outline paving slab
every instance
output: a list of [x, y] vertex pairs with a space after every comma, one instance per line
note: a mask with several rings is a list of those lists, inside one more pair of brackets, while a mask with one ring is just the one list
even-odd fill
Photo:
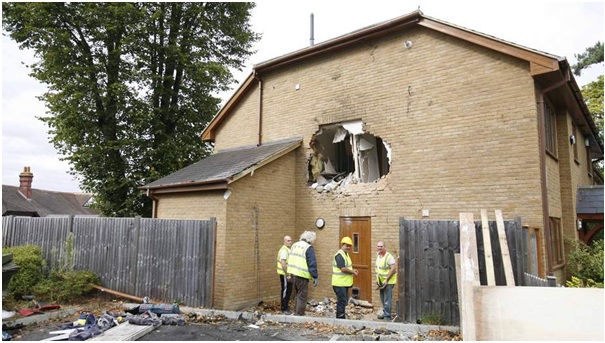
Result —
[[89, 339], [91, 341], [134, 341], [148, 333], [154, 330], [154, 326], [148, 325], [134, 325], [126, 322], [117, 326], [107, 330], [102, 334]]

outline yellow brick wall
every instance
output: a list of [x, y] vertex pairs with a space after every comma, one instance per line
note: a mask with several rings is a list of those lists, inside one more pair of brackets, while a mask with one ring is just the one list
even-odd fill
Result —
[[214, 290], [214, 306], [221, 309], [226, 296], [225, 289], [225, 284], [227, 280], [216, 277], [221, 269], [225, 254], [225, 250], [226, 234], [225, 230], [227, 202], [223, 197], [224, 191], [211, 191], [201, 193], [182, 193], [162, 195], [158, 197], [158, 204], [156, 217], [163, 219], [197, 219], [206, 220], [213, 217], [216, 218], [217, 224], [215, 251], [215, 266], [216, 268]]
[[[592, 185], [592, 180], [588, 175], [586, 149], [584, 142], [584, 135], [580, 132], [579, 127], [576, 131], [577, 161], [574, 157], [573, 150], [574, 146], [570, 144], [569, 138], [572, 134], [572, 115], [565, 111], [563, 111], [557, 115], [557, 140], [559, 152], [557, 161], [560, 173], [560, 206], [559, 210], [561, 221], [561, 225], [563, 236], [575, 240], [578, 238], [576, 209], [577, 193], [578, 186], [583, 185]], [[556, 272], [557, 279], [561, 284], [568, 277], [567, 270], [561, 269]], [[571, 249], [571, 244], [564, 244], [565, 250], [566, 256]]]
[[294, 152], [279, 159], [230, 184], [231, 195], [226, 201], [223, 197], [224, 191], [213, 191], [205, 193], [162, 195], [158, 201], [157, 218], [206, 219], [214, 216], [217, 220], [217, 234], [215, 270], [214, 308], [236, 310], [257, 304], [261, 300], [279, 300], [280, 285], [276, 270], [276, 259], [277, 253], [282, 244], [284, 235], [295, 237], [295, 206], [296, 202], [294, 190]]
[[235, 310], [258, 304], [259, 301], [278, 301], [280, 290], [278, 275], [276, 271], [277, 253], [283, 243], [283, 236], [288, 235], [295, 237], [295, 209], [296, 201], [294, 189], [294, 174], [295, 160], [292, 152], [242, 178], [231, 184], [232, 192], [228, 200], [227, 219], [225, 230], [227, 236], [226, 245], [227, 251], [224, 262], [217, 270], [216, 279], [221, 279], [226, 296], [221, 308]]
[[243, 100], [236, 108], [238, 115], [229, 117], [225, 120], [221, 126], [217, 129], [215, 141], [215, 152], [226, 149], [246, 145], [250, 145], [258, 143], [258, 127], [259, 101], [258, 88], [255, 88], [255, 91], [244, 96]]
[[[295, 185], [296, 201], [296, 236], [306, 229], [312, 229], [316, 217], [326, 218], [326, 227], [318, 232], [316, 245], [321, 285], [310, 290], [310, 296], [319, 299], [334, 295], [330, 285], [330, 260], [338, 246], [339, 216], [372, 216], [372, 255], [377, 241], [384, 240], [392, 252], [398, 253], [398, 218], [421, 219], [423, 209], [431, 210], [429, 219], [457, 219], [460, 212], [474, 212], [478, 217], [480, 209], [487, 209], [493, 221], [493, 210], [502, 209], [506, 221], [518, 216], [529, 226], [542, 227], [537, 113], [533, 80], [529, 74], [527, 63], [423, 28], [416, 28], [399, 35], [367, 40], [344, 52], [337, 52], [302, 63], [291, 65], [287, 70], [259, 75], [263, 81], [263, 133], [265, 141], [298, 136], [303, 138], [303, 147], [296, 151]], [[362, 120], [366, 131], [382, 138], [392, 149], [391, 173], [376, 183], [353, 185], [339, 193], [319, 194], [307, 186], [307, 160], [310, 155], [309, 142], [321, 125], [350, 120]], [[258, 90], [254, 90], [219, 133], [216, 142], [217, 149], [256, 143], [257, 135], [235, 132], [256, 129], [250, 120], [252, 109], [258, 109]], [[403, 40], [413, 41], [412, 49], [403, 48]], [[376, 291], [372, 301], [379, 301]], [[238, 120], [241, 112], [244, 124]]]

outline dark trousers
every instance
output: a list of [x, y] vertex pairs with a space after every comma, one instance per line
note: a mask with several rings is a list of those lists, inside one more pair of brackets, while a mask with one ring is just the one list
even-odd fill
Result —
[[307, 301], [308, 289], [309, 280], [308, 279], [292, 275], [293, 285], [296, 292], [295, 301], [294, 311], [296, 315], [303, 316], [305, 313], [306, 305]]
[[292, 283], [288, 281], [286, 275], [279, 275], [280, 279], [281, 291], [280, 295], [281, 299], [281, 312], [289, 310], [289, 302], [291, 295], [293, 287]]
[[336, 318], [343, 319], [345, 319], [345, 310], [348, 300], [348, 289], [351, 287], [341, 287], [333, 286], [333, 289], [336, 295], [337, 299], [337, 303]]

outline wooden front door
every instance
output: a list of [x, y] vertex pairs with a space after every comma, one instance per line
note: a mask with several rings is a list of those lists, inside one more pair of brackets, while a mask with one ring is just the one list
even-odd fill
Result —
[[353, 290], [352, 294], [359, 293], [358, 299], [372, 302], [372, 266], [371, 262], [372, 258], [371, 253], [371, 217], [340, 217], [340, 236], [339, 240], [346, 236], [350, 237], [353, 242], [353, 246], [350, 251], [350, 256], [353, 264], [353, 268], [358, 270], [359, 275], [354, 278]]

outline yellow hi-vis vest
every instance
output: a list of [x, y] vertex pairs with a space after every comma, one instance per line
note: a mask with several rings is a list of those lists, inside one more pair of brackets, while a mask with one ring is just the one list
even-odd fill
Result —
[[286, 254], [286, 264], [287, 264], [289, 253], [290, 255], [290, 248], [289, 248], [285, 245], [283, 245], [278, 252], [277, 257], [277, 273], [281, 275], [285, 275], [285, 271], [284, 273], [282, 266], [281, 261], [282, 250], [283, 252], [284, 248], [287, 253]]
[[345, 262], [345, 267], [352, 270], [352, 261], [348, 254], [347, 254], [342, 250], [340, 250], [334, 255], [332, 263], [333, 267], [332, 278], [332, 286], [341, 287], [351, 287], [353, 284], [353, 274], [347, 274], [343, 272], [337, 265], [336, 260], [336, 256], [340, 254], [343, 258]]
[[[390, 266], [388, 263], [389, 258], [393, 256], [387, 251], [384, 256], [377, 255], [375, 266], [376, 276], [377, 274], [377, 279], [380, 284], [384, 284], [385, 281], [390, 271]], [[387, 284], [396, 284], [397, 276], [396, 273], [391, 276]]]
[[294, 275], [307, 279], [311, 279], [311, 275], [309, 272], [307, 263], [306, 258], [306, 251], [311, 245], [304, 241], [298, 241], [291, 246], [290, 252], [288, 260], [288, 273]]

